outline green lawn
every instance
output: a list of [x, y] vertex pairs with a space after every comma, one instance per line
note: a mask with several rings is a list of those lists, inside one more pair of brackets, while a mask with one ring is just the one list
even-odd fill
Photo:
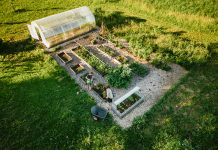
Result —
[[[172, 1], [168, 0], [166, 4], [162, 5], [165, 1], [147, 0], [143, 3], [137, 0], [106, 0], [100, 0], [66, 1], [40, 0], [36, 1], [18, 0], [14, 1], [0, 0], [0, 7], [0, 49], [0, 149], [118, 149], [212, 149], [218, 149], [217, 127], [218, 101], [218, 62], [217, 45], [218, 41], [216, 24], [217, 16], [217, 6], [204, 0], [200, 1], [195, 0], [196, 4], [190, 3], [191, 9], [186, 5], [190, 1], [184, 0], [184, 4], [180, 4], [180, 0], [173, 3], [175, 7], [172, 6]], [[26, 24], [33, 20], [56, 13], [84, 5], [89, 6], [93, 11], [97, 8], [101, 8], [105, 13], [100, 15], [96, 12], [98, 24], [103, 20], [113, 35], [127, 39], [142, 51], [149, 55], [148, 49], [142, 49], [147, 42], [169, 50], [165, 51], [152, 51], [168, 61], [191, 65], [189, 74], [176, 85], [145, 115], [135, 120], [133, 126], [125, 130], [116, 125], [111, 116], [103, 122], [94, 122], [90, 116], [90, 109], [96, 102], [84, 92], [67, 74], [48, 54], [44, 53], [43, 48], [29, 39]], [[187, 53], [192, 59], [182, 57], [182, 48], [178, 49], [176, 45], [184, 42], [183, 38], [189, 39], [184, 47], [190, 47], [191, 53], [186, 49]], [[146, 37], [146, 35], [153, 38], [133, 41], [130, 37]], [[171, 38], [174, 44], [158, 40], [162, 37], [166, 39]]]

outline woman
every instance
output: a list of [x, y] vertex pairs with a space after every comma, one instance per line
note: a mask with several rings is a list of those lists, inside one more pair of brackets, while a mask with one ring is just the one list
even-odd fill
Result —
[[107, 86], [106, 89], [106, 98], [108, 102], [112, 102], [113, 96], [112, 90], [111, 90], [109, 86]]
[[93, 81], [93, 72], [90, 72], [86, 77], [86, 83], [88, 86], [88, 90], [91, 90]]

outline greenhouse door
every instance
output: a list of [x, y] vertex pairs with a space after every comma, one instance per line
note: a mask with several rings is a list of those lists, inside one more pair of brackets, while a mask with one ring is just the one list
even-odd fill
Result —
[[39, 40], [39, 37], [35, 28], [36, 27], [32, 27], [34, 26], [28, 24], [28, 28], [32, 38]]

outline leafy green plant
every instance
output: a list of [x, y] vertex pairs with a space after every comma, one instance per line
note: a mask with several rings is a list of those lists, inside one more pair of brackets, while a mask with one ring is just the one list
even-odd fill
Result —
[[114, 87], [120, 88], [124, 88], [128, 87], [128, 86], [130, 83], [133, 76], [132, 70], [126, 65], [122, 65], [110, 71], [110, 73], [106, 76], [108, 77], [106, 77], [109, 84]]
[[117, 60], [121, 63], [124, 64], [128, 63], [129, 61], [126, 57], [119, 55], [121, 56], [117, 56], [116, 59]]
[[118, 56], [117, 55], [117, 54], [112, 48], [105, 46], [100, 46], [99, 49], [101, 50], [112, 57]]
[[103, 99], [106, 98], [106, 86], [100, 83], [97, 84], [97, 85], [93, 87], [93, 90], [97, 92]]
[[148, 68], [145, 66], [136, 62], [132, 63], [131, 63], [129, 67], [131, 68], [133, 73], [137, 74], [137, 75], [142, 77], [146, 76], [149, 72]]
[[59, 47], [55, 47], [55, 51], [61, 50], [63, 47], [61, 46], [57, 46]]
[[74, 51], [81, 57], [86, 61], [95, 69], [101, 74], [104, 76], [105, 75], [109, 72], [110, 68], [109, 66], [103, 63], [96, 57], [90, 54], [85, 48], [81, 47], [80, 47], [75, 50]]
[[153, 64], [156, 68], [161, 69], [167, 71], [171, 70], [171, 68], [165, 61], [157, 60], [159, 59], [156, 59], [152, 60], [151, 64]]

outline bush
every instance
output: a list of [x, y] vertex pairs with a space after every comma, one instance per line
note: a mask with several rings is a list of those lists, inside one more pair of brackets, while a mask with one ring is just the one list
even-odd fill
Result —
[[133, 70], [131, 71], [141, 77], [143, 77], [147, 75], [149, 71], [147, 67], [143, 65], [136, 62], [133, 63], [129, 65], [131, 66], [128, 66]]
[[153, 65], [157, 68], [160, 69], [167, 71], [171, 70], [171, 68], [165, 61], [157, 60], [159, 59], [155, 59], [150, 63]]
[[106, 76], [108, 77], [106, 77], [109, 84], [113, 87], [122, 88], [127, 88], [130, 83], [133, 76], [132, 70], [126, 65], [121, 65], [123, 66], [120, 66], [110, 71], [110, 73]]

